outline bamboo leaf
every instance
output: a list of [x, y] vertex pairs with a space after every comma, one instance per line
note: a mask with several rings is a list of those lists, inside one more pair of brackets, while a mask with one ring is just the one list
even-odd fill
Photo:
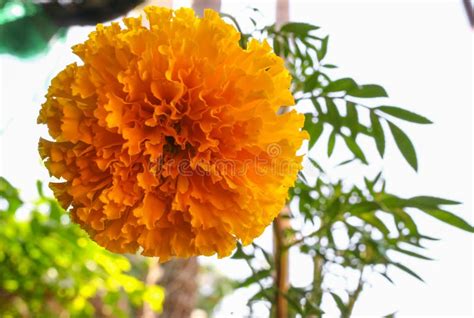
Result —
[[353, 154], [358, 158], [365, 164], [369, 164], [368, 163], [364, 154], [362, 150], [355, 140], [349, 137], [344, 135], [344, 140], [346, 144]]
[[357, 83], [351, 78], [343, 78], [339, 79], [329, 83], [323, 90], [323, 91], [328, 93], [330, 92], [347, 91], [351, 89], [357, 88]]
[[416, 278], [422, 282], [424, 282], [424, 281], [420, 276], [410, 269], [404, 265], [399, 263], [390, 263], [393, 265], [397, 267], [403, 271]]
[[319, 72], [314, 72], [314, 73], [308, 76], [305, 80], [303, 84], [303, 91], [306, 92], [311, 92], [320, 86], [320, 84], [319, 77], [321, 73]]
[[309, 157], [308, 158], [309, 160], [315, 168], [322, 172], [324, 172], [323, 168], [313, 159]]
[[232, 256], [231, 258], [234, 259], [250, 259], [253, 257], [250, 255], [246, 254], [243, 250], [241, 244], [237, 245], [237, 248], [235, 252]]
[[327, 108], [327, 121], [334, 127], [339, 128], [341, 125], [341, 116], [337, 107], [334, 101], [330, 98], [325, 98], [325, 100]]
[[363, 202], [362, 202], [355, 204], [349, 208], [349, 212], [351, 212], [353, 214], [360, 214], [373, 211], [380, 209], [380, 207], [378, 203], [370, 201], [365, 201]]
[[474, 233], [474, 227], [472, 226], [467, 222], [461, 218], [450, 212], [439, 209], [420, 209], [420, 210], [437, 219], [445, 223], [466, 231], [473, 233]]
[[383, 129], [381, 124], [377, 116], [374, 112], [371, 111], [370, 114], [371, 124], [372, 128], [372, 132], [376, 145], [377, 149], [379, 153], [382, 158], [384, 157], [385, 147], [385, 138]]
[[239, 288], [246, 287], [263, 279], [271, 276], [271, 270], [267, 269], [263, 270], [261, 270], [254, 273], [254, 274], [243, 281], [237, 284], [237, 288]]
[[320, 137], [323, 131], [324, 127], [324, 126], [323, 122], [319, 121], [317, 123], [313, 123], [313, 114], [305, 114], [305, 119], [304, 130], [305, 130], [309, 133], [310, 137], [309, 142], [309, 151], [314, 146]]
[[347, 102], [346, 106], [347, 116], [346, 114], [347, 121], [347, 125], [351, 131], [353, 133], [358, 131], [358, 127], [359, 121], [358, 113], [355, 104], [351, 102]]
[[424, 124], [432, 124], [432, 122], [428, 119], [427, 118], [407, 110], [398, 107], [392, 106], [380, 106], [374, 109], [381, 111], [394, 117], [415, 123]]
[[345, 160], [336, 165], [338, 167], [340, 167], [353, 162], [358, 159], [356, 158], [358, 157], [353, 157], [353, 158]]
[[457, 205], [462, 204], [459, 202], [436, 197], [426, 196], [418, 196], [408, 199], [407, 201], [411, 204], [416, 207], [427, 207], [436, 208], [440, 205]]
[[383, 221], [378, 218], [375, 214], [376, 213], [369, 212], [367, 213], [358, 214], [357, 217], [361, 219], [378, 229], [380, 232], [386, 236], [390, 233], [389, 229], [387, 227], [383, 222]]
[[328, 157], [332, 157], [331, 156], [335, 147], [336, 140], [336, 136], [337, 134], [335, 130], [333, 130], [329, 138], [328, 143], [328, 153], [327, 151]]
[[367, 85], [361, 85], [353, 88], [347, 91], [347, 95], [355, 97], [366, 98], [384, 97], [388, 97], [388, 96], [384, 88], [381, 86], [373, 84], [369, 84]]
[[433, 260], [433, 259], [417, 253], [409, 250], [403, 249], [399, 247], [396, 247], [394, 250], [407, 255], [417, 258], [427, 260]]
[[402, 130], [392, 123], [388, 122], [391, 131], [394, 137], [397, 146], [402, 154], [406, 160], [415, 171], [417, 171], [418, 167], [416, 152], [412, 143], [409, 138]]
[[303, 36], [307, 35], [309, 32], [314, 31], [319, 29], [320, 27], [306, 23], [298, 22], [291, 22], [283, 25], [280, 30], [282, 32], [294, 33], [298, 35]]
[[396, 208], [392, 211], [389, 211], [398, 219], [399, 219], [410, 232], [410, 234], [414, 235], [418, 237], [419, 237], [418, 229], [416, 224], [410, 215], [400, 208]]
[[330, 293], [337, 305], [342, 315], [340, 316], [346, 316], [344, 315], [347, 310], [347, 309], [343, 301], [340, 296], [335, 293], [331, 292]]
[[321, 46], [317, 53], [317, 56], [319, 61], [323, 60], [326, 55], [327, 51], [329, 36], [327, 36], [321, 40]]
[[274, 38], [273, 43], [273, 48], [276, 55], [280, 56], [281, 52], [281, 44], [279, 40], [277, 39], [279, 38]]
[[394, 285], [395, 284], [393, 280], [389, 277], [387, 273], [380, 273], [383, 277], [387, 279], [390, 283]]

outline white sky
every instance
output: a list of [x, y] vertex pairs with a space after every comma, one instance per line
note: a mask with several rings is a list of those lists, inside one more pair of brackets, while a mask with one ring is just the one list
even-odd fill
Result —
[[[420, 166], [418, 175], [412, 171], [395, 148], [393, 141], [389, 142], [385, 161], [378, 160], [373, 146], [368, 143], [369, 157], [375, 164], [368, 168], [342, 169], [334, 171], [334, 175], [357, 179], [364, 173], [372, 174], [383, 167], [390, 191], [403, 196], [426, 194], [459, 200], [465, 204], [450, 210], [474, 223], [472, 208], [472, 156], [473, 58], [472, 36], [460, 0], [433, 1], [354, 1], [291, 0], [290, 20], [311, 22], [322, 27], [322, 31], [330, 35], [329, 61], [341, 67], [334, 75], [354, 77], [359, 83], [375, 83], [383, 85], [391, 96], [389, 104], [401, 106], [425, 115], [436, 123], [429, 126], [402, 124], [403, 129], [411, 136], [418, 153]], [[425, 285], [398, 271], [392, 271], [396, 286], [391, 285], [381, 278], [373, 277], [370, 281], [373, 286], [365, 291], [355, 308], [354, 315], [361, 317], [373, 316], [377, 317], [397, 311], [399, 317], [440, 316], [448, 317], [459, 316], [472, 317], [474, 313], [473, 274], [473, 236], [456, 230], [418, 214], [414, 214], [426, 233], [441, 238], [439, 242], [429, 243], [429, 254], [437, 261], [429, 262], [406, 259], [406, 263], [424, 277]], [[46, 170], [42, 168], [37, 153], [37, 142], [40, 135], [45, 135], [45, 128], [36, 126], [36, 117], [51, 76], [75, 59], [68, 47], [86, 38], [89, 28], [74, 28], [65, 43], [57, 43], [49, 54], [38, 59], [27, 62], [4, 56], [0, 56], [0, 132], [0, 174], [21, 189], [24, 199], [35, 198], [35, 179], [48, 180]], [[269, 23], [275, 16], [275, 1], [241, 1], [223, 0], [223, 11], [236, 15], [242, 14], [244, 8], [250, 4], [261, 9]], [[311, 279], [311, 263], [303, 256], [293, 253], [290, 264], [292, 281], [299, 285]], [[218, 317], [228, 317], [232, 311], [235, 318], [243, 314], [242, 307], [251, 290], [242, 290], [225, 300]], [[213, 264], [226, 274], [235, 278], [241, 278], [248, 274], [247, 268], [238, 261], [207, 259], [203, 262]], [[318, 159], [329, 164], [346, 159], [342, 148], [331, 161], [318, 154]], [[267, 232], [258, 240], [262, 245], [271, 247], [271, 233]], [[330, 301], [326, 304], [334, 309], [334, 305]]]

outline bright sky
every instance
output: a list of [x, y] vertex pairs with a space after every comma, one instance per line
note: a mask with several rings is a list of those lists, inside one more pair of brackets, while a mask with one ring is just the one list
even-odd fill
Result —
[[[391, 141], [384, 162], [377, 159], [374, 146], [367, 144], [374, 163], [370, 168], [342, 169], [334, 171], [335, 176], [358, 179], [366, 172], [370, 175], [383, 168], [390, 190], [402, 196], [426, 194], [454, 199], [465, 203], [452, 211], [474, 223], [472, 208], [472, 156], [473, 58], [472, 36], [460, 0], [430, 1], [381, 1], [291, 0], [290, 20], [311, 22], [322, 27], [323, 32], [330, 34], [329, 61], [340, 66], [335, 76], [351, 76], [361, 83], [375, 83], [383, 85], [391, 96], [390, 104], [404, 107], [427, 116], [436, 123], [430, 126], [403, 124], [403, 128], [412, 138], [419, 155], [420, 169], [418, 175], [409, 169]], [[408, 265], [424, 277], [426, 284], [420, 283], [403, 273], [393, 270], [395, 286], [378, 277], [371, 277], [372, 287], [365, 290], [353, 314], [362, 317], [373, 316], [377, 317], [397, 311], [399, 317], [440, 316], [449, 317], [458, 316], [470, 317], [474, 314], [473, 273], [473, 237], [415, 213], [426, 232], [442, 239], [438, 242], [429, 243], [429, 253], [436, 261], [430, 262], [405, 259]], [[33, 61], [21, 61], [5, 56], [0, 56], [0, 132], [0, 173], [21, 190], [25, 199], [35, 198], [35, 179], [48, 180], [46, 170], [42, 168], [37, 153], [37, 142], [40, 135], [45, 135], [45, 128], [36, 126], [36, 116], [51, 77], [74, 59], [68, 47], [86, 38], [89, 28], [74, 28], [65, 43], [57, 43], [47, 55]], [[250, 4], [260, 9], [268, 22], [274, 21], [275, 1], [223, 0], [223, 11], [236, 15], [242, 15]], [[303, 256], [293, 253], [290, 264], [292, 281], [299, 286], [311, 280], [311, 264]], [[218, 317], [228, 317], [232, 311], [237, 318], [245, 313], [242, 309], [251, 290], [242, 290], [225, 300]], [[212, 263], [224, 273], [234, 278], [243, 278], [249, 271], [239, 261], [203, 259], [205, 263]], [[317, 154], [318, 159], [331, 165], [347, 158], [342, 148], [331, 161]], [[262, 245], [271, 247], [271, 233], [267, 232], [259, 240]], [[266, 316], [265, 308], [260, 308], [260, 316]], [[335, 308], [331, 301], [326, 301], [327, 306]]]

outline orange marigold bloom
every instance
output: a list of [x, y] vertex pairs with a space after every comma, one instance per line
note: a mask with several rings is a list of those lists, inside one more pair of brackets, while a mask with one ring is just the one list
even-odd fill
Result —
[[191, 9], [172, 10], [148, 6], [146, 24], [139, 18], [125, 18], [123, 28], [118, 22], [107, 26], [99, 25], [86, 42], [72, 48], [83, 64], [70, 64], [53, 79], [37, 122], [46, 124], [54, 141], [40, 140], [39, 151], [51, 175], [59, 179], [49, 185], [64, 209], [70, 209], [72, 220], [80, 225], [101, 245], [114, 252], [136, 252], [139, 248], [144, 255], [157, 256], [163, 261], [175, 256], [180, 257], [218, 254], [219, 258], [229, 255], [239, 239], [244, 244], [250, 244], [279, 213], [286, 200], [288, 188], [293, 185], [301, 165], [301, 156], [295, 155], [306, 135], [301, 129], [305, 117], [293, 111], [278, 115], [279, 107], [295, 104], [289, 89], [291, 79], [283, 61], [273, 53], [268, 43], [251, 40], [245, 50], [238, 46], [240, 35], [233, 26], [226, 24], [213, 10], [207, 10], [200, 20]]

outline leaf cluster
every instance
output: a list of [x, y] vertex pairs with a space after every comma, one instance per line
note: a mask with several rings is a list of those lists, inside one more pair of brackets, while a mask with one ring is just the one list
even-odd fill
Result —
[[73, 317], [89, 317], [97, 315], [107, 317], [128, 317], [143, 306], [144, 301], [150, 304], [154, 310], [159, 311], [164, 297], [163, 289], [158, 286], [146, 286], [144, 282], [131, 273], [131, 263], [128, 258], [108, 252], [89, 239], [77, 225], [71, 224], [65, 212], [58, 204], [56, 200], [46, 197], [42, 191], [42, 185], [38, 182], [39, 200], [31, 204], [26, 204], [20, 199], [18, 191], [6, 180], [0, 177], [0, 239], [0, 316], [7, 317], [29, 316], [54, 317], [66, 315]]
[[[418, 170], [418, 160], [414, 145], [400, 124], [404, 122], [415, 124], [432, 124], [429, 119], [398, 106], [390, 106], [386, 101], [388, 94], [382, 86], [374, 84], [361, 84], [349, 77], [333, 78], [330, 71], [337, 66], [326, 62], [329, 43], [329, 36], [321, 35], [319, 27], [307, 23], [291, 22], [280, 26], [272, 25], [256, 31], [251, 35], [267, 38], [272, 44], [275, 53], [284, 59], [293, 78], [292, 89], [297, 105], [304, 104], [310, 108], [305, 115], [304, 129], [310, 134], [307, 159], [318, 173], [316, 180], [308, 180], [302, 172], [295, 186], [290, 192], [291, 220], [302, 220], [303, 226], [288, 229], [285, 235], [288, 249], [297, 248], [313, 260], [314, 269], [312, 282], [306, 288], [291, 286], [283, 295], [287, 299], [291, 317], [321, 316], [324, 311], [322, 300], [324, 296], [331, 297], [339, 309], [341, 317], [350, 317], [355, 304], [365, 285], [367, 276], [376, 272], [392, 282], [388, 269], [397, 268], [420, 280], [421, 276], [399, 261], [399, 254], [424, 260], [431, 260], [424, 252], [423, 241], [436, 240], [423, 232], [413, 216], [417, 213], [422, 213], [462, 230], [474, 232], [473, 226], [444, 208], [460, 203], [450, 200], [428, 196], [403, 198], [386, 191], [386, 182], [381, 172], [372, 178], [364, 177], [363, 185], [356, 185], [356, 179], [334, 180], [312, 154], [311, 150], [317, 148], [318, 153], [325, 150], [328, 157], [332, 156], [337, 145], [342, 144], [353, 157], [340, 164], [350, 165], [356, 162], [368, 165], [367, 147], [360, 140], [371, 140], [380, 157], [384, 158], [388, 138], [390, 134], [402, 156], [414, 170]], [[282, 292], [275, 288], [275, 276], [274, 255], [254, 243], [252, 247], [238, 248], [232, 258], [244, 260], [252, 270], [252, 274], [237, 287], [245, 287], [256, 283], [261, 288], [250, 300], [249, 306], [258, 301], [265, 301], [272, 313], [275, 295]], [[325, 281], [340, 268], [347, 272], [355, 273], [359, 278], [358, 284], [342, 291], [333, 289]], [[325, 144], [321, 141], [323, 135], [329, 136]], [[308, 227], [314, 230], [309, 234], [305, 231]]]

